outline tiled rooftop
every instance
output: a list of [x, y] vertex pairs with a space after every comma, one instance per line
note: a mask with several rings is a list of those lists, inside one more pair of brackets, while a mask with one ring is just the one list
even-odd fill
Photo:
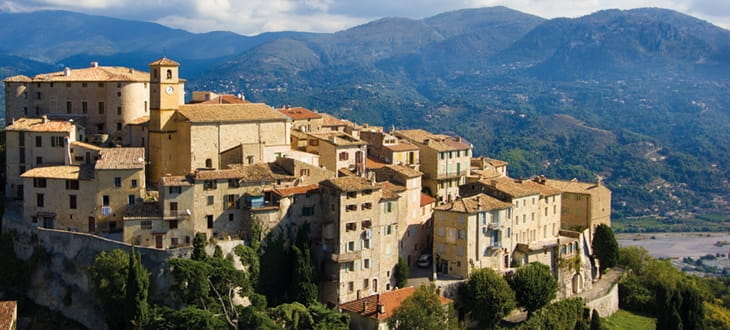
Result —
[[421, 129], [414, 129], [412, 130], [403, 130], [395, 131], [394, 134], [402, 138], [405, 138], [414, 142], [426, 145], [431, 148], [437, 151], [452, 151], [469, 149], [472, 147], [459, 138], [455, 138], [447, 135], [439, 134], [434, 134]]
[[435, 209], [438, 210], [466, 213], [474, 213], [480, 211], [496, 210], [510, 208], [512, 204], [501, 201], [495, 198], [482, 193], [465, 198], [461, 198], [456, 200], [436, 207]]
[[238, 179], [243, 182], [258, 182], [262, 181], [269, 182], [279, 180], [292, 180], [296, 178], [293, 175], [287, 172], [282, 168], [274, 163], [258, 163], [249, 165], [234, 165], [231, 169], [209, 170], [199, 170], [193, 173], [192, 178], [197, 181], [204, 180]]
[[596, 191], [597, 189], [601, 187], [607, 190], [607, 188], [601, 184], [586, 182], [582, 182], [575, 180], [568, 181], [551, 179], [546, 179], [546, 185], [554, 188], [564, 192], [589, 194]]
[[423, 173], [408, 166], [402, 165], [388, 165], [386, 166], [394, 171], [402, 174], [409, 178], [419, 177], [423, 175]]
[[163, 57], [159, 59], [150, 63], [149, 65], [152, 66], [152, 65], [171, 66], [177, 66], [181, 65], [177, 62], [172, 60], [165, 57]]
[[160, 178], [163, 187], [164, 186], [191, 186], [192, 184], [188, 179], [186, 176], [164, 176]]
[[144, 169], [145, 165], [144, 152], [144, 148], [103, 148], [100, 152], [99, 158], [96, 162], [95, 168], [98, 170], [117, 169]]
[[338, 146], [358, 145], [362, 145], [369, 144], [365, 141], [361, 140], [346, 133], [332, 131], [334, 132], [324, 132], [310, 133], [309, 135], [311, 136]]
[[65, 165], [61, 166], [55, 166], [37, 167], [24, 172], [20, 177], [27, 178], [40, 178], [57, 179], [80, 180], [89, 180], [93, 179], [93, 168], [89, 165], [83, 165], [79, 166], [73, 165]]
[[368, 179], [356, 176], [348, 176], [340, 178], [325, 180], [322, 184], [327, 184], [339, 189], [341, 191], [346, 192], [350, 192], [368, 190], [373, 190], [380, 189], [380, 185], [375, 185]]
[[520, 180], [507, 177], [501, 177], [497, 178], [481, 180], [479, 182], [485, 185], [492, 187], [497, 190], [505, 193], [513, 198], [517, 198], [540, 194], [542, 192], [529, 185], [523, 183], [530, 180]]
[[39, 118], [21, 118], [15, 120], [12, 124], [4, 128], [9, 131], [20, 131], [43, 132], [69, 132], [72, 130], [74, 123], [67, 121], [62, 121]]
[[[341, 304], [340, 307], [344, 310], [356, 313], [368, 317], [380, 320], [384, 320], [390, 317], [393, 313], [393, 311], [401, 305], [403, 301], [415, 293], [416, 289], [413, 287], [407, 287], [405, 288], [384, 292]], [[443, 306], [452, 302], [451, 299], [441, 296], [437, 297]], [[383, 313], [378, 313], [378, 305], [383, 305]]]
[[10, 301], [0, 301], [0, 329], [13, 329], [14, 323], [17, 319], [17, 301], [12, 300]]
[[323, 117], [319, 114], [306, 108], [300, 107], [295, 107], [293, 108], [287, 108], [279, 109], [280, 112], [295, 120], [312, 119], [318, 119]]
[[31, 78], [23, 76], [14, 76], [4, 80], [10, 82], [66, 82], [89, 81], [97, 82], [110, 81], [149, 82], [149, 73], [125, 67], [97, 66], [92, 66], [85, 68], [72, 69], [51, 73], [39, 74]]
[[194, 123], [217, 122], [221, 121], [226, 122], [279, 121], [285, 121], [289, 118], [263, 103], [245, 103], [243, 104], [193, 104], [181, 105], [178, 112], [190, 121]]
[[407, 189], [403, 186], [392, 183], [392, 182], [385, 181], [380, 183], [382, 190], [382, 198], [385, 199], [394, 199], [399, 198], [399, 197], [398, 193], [406, 190]]
[[404, 143], [403, 142], [393, 145], [384, 145], [384, 148], [386, 148], [392, 151], [397, 152], [410, 151], [414, 151], [419, 150], [417, 146], [410, 143]]
[[249, 101], [241, 98], [234, 95], [225, 94], [223, 95], [219, 95], [210, 99], [205, 101], [192, 103], [193, 104], [241, 104], [252, 103]]
[[75, 146], [87, 149], [99, 151], [103, 149], [102, 148], [98, 146], [80, 141], [75, 141], [70, 144], [72, 147]]
[[422, 207], [429, 204], [437, 202], [436, 201], [436, 199], [424, 193], [421, 193], [420, 204], [421, 208]]
[[313, 184], [311, 185], [300, 186], [294, 187], [287, 187], [273, 188], [273, 192], [282, 197], [286, 196], [299, 195], [304, 194], [315, 191], [319, 189], [319, 184]]

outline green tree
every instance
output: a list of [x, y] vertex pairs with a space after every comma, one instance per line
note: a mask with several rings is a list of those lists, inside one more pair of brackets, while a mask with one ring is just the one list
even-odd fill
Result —
[[194, 236], [193, 243], [193, 251], [191, 259], [200, 261], [206, 259], [207, 255], [205, 251], [205, 248], [207, 244], [207, 238], [205, 233], [198, 233]]
[[308, 306], [308, 307], [315, 323], [314, 325], [314, 329], [321, 330], [345, 330], [349, 329], [349, 315], [326, 307], [324, 304], [316, 302]]
[[594, 255], [600, 262], [600, 271], [603, 272], [607, 269], [615, 266], [619, 259], [619, 247], [612, 229], [608, 225], [600, 224], [596, 228], [593, 238], [592, 246], [593, 246]]
[[400, 306], [396, 308], [390, 318], [388, 318], [388, 326], [392, 329], [455, 329], [459, 328], [458, 321], [452, 306], [444, 306], [439, 298], [434, 285], [419, 286], [414, 293], [403, 301]]
[[302, 304], [297, 302], [292, 302], [294, 303], [282, 304], [270, 309], [269, 314], [276, 324], [286, 329], [312, 329], [314, 326], [314, 320], [307, 307]]
[[557, 287], [557, 282], [551, 272], [549, 267], [540, 263], [534, 262], [521, 267], [508, 279], [509, 286], [514, 290], [518, 305], [523, 307], [528, 311], [528, 315], [548, 304], [556, 297]]
[[396, 281], [396, 285], [398, 288], [402, 288], [406, 286], [409, 275], [409, 269], [408, 265], [405, 260], [401, 257], [399, 257], [398, 262], [395, 267], [394, 276]]
[[476, 270], [469, 276], [468, 280], [460, 286], [459, 292], [464, 310], [473, 319], [477, 320], [482, 328], [494, 328], [499, 321], [513, 310], [515, 306], [515, 294], [508, 284], [506, 280], [491, 269], [486, 268]]
[[126, 313], [127, 329], [140, 329], [145, 326], [149, 318], [149, 306], [147, 300], [148, 296], [149, 280], [150, 274], [141, 263], [141, 255], [132, 247], [129, 256], [129, 263], [128, 267], [126, 288], [124, 304], [124, 309]]
[[591, 316], [590, 329], [591, 330], [600, 330], [604, 329], [603, 324], [602, 326], [602, 321], [598, 312], [596, 309], [594, 309]]
[[286, 293], [288, 292], [288, 287], [291, 282], [291, 273], [290, 269], [292, 262], [289, 254], [287, 253], [290, 249], [286, 249], [284, 240], [281, 234], [272, 231], [267, 238], [263, 252], [260, 256], [260, 270], [259, 281], [257, 287], [257, 292], [266, 296], [270, 306], [275, 306], [287, 301]]
[[89, 269], [89, 275], [94, 285], [94, 291], [97, 297], [101, 302], [107, 324], [111, 329], [121, 329], [125, 328], [126, 316], [124, 312], [120, 307], [125, 305], [126, 291], [126, 287], [128, 279], [128, 269], [130, 256], [123, 250], [119, 249], [115, 249], [110, 251], [102, 251], [95, 257], [94, 262]]
[[255, 285], [258, 281], [259, 274], [260, 270], [260, 263], [259, 256], [256, 251], [252, 247], [244, 245], [238, 245], [234, 250], [235, 254], [239, 256], [241, 263], [246, 269], [250, 283]]
[[631, 246], [627, 247], [623, 247], [619, 249], [619, 253], [618, 264], [623, 266], [632, 271], [638, 274], [642, 274], [645, 270], [647, 264], [652, 258], [646, 248], [638, 246]]
[[240, 310], [238, 321], [237, 324], [237, 328], [242, 330], [255, 329], [284, 329], [274, 322], [268, 314], [264, 311], [259, 310], [252, 306]]
[[294, 259], [294, 266], [292, 272], [292, 283], [290, 287], [290, 294], [292, 297], [293, 301], [299, 302], [305, 305], [311, 304], [317, 301], [318, 295], [318, 288], [313, 277], [313, 270], [308, 247], [303, 250], [295, 245], [291, 247]]

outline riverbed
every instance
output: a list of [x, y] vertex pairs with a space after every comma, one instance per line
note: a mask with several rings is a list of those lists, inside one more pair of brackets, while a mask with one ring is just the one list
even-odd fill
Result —
[[[616, 237], [618, 242], [621, 247], [630, 246], [642, 246], [647, 249], [652, 256], [658, 258], [678, 258], [691, 257], [695, 258], [709, 254], [730, 254], [730, 233], [654, 233], [630, 234], [617, 234]], [[719, 246], [715, 245], [718, 242], [725, 242], [729, 245]]]

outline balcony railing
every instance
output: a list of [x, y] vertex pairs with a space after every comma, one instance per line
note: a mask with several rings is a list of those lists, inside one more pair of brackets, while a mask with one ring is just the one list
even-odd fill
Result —
[[190, 217], [189, 211], [187, 210], [169, 210], [165, 212], [164, 211], [163, 218], [169, 220], [175, 219], [173, 220], [182, 220], [186, 219]]
[[361, 258], [361, 251], [351, 251], [353, 252], [339, 253], [331, 253], [330, 255], [330, 259], [332, 262], [339, 263], [343, 263], [353, 261]]

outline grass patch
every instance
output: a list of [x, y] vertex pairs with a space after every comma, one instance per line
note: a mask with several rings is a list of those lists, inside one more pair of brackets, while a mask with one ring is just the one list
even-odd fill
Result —
[[656, 319], [650, 317], [637, 314], [624, 310], [620, 310], [607, 318], [603, 318], [602, 324], [606, 326], [607, 329], [643, 329], [656, 329]]

